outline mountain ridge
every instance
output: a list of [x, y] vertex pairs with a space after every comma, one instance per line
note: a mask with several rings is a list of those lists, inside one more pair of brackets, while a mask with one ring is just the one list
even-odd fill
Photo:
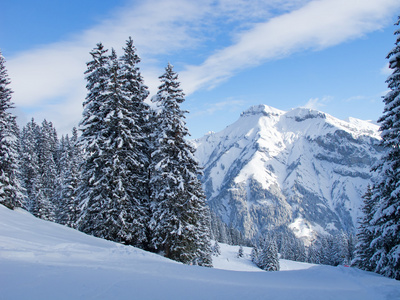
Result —
[[210, 133], [194, 142], [196, 149], [195, 155], [204, 169], [203, 183], [206, 195], [211, 208], [225, 223], [239, 230], [249, 239], [263, 232], [283, 225], [292, 229], [298, 236], [310, 240], [318, 233], [333, 232], [339, 230], [354, 232], [363, 195], [371, 178], [371, 166], [382, 153], [379, 144], [379, 127], [369, 122], [351, 118], [347, 121], [340, 120], [320, 111], [304, 108], [296, 108], [287, 112], [265, 105], [251, 106], [243, 112], [238, 120], [218, 133]]

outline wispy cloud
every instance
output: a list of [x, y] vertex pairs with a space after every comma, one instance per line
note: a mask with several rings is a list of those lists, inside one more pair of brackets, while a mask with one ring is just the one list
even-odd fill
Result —
[[360, 101], [364, 101], [369, 100], [373, 97], [369, 97], [362, 95], [355, 95], [357, 96], [353, 96], [348, 98], [343, 101], [345, 102], [349, 102]]
[[247, 16], [248, 22], [258, 20], [257, 17], [270, 15], [269, 10], [275, 9], [280, 3], [283, 7], [294, 7], [305, 0], [296, 0], [289, 6], [290, 0], [278, 0], [266, 1], [256, 0], [250, 5], [243, 0], [223, 0], [217, 1], [205, 0], [200, 2], [183, 0], [150, 0], [144, 2], [132, 1], [122, 8], [115, 11], [110, 18], [84, 32], [75, 34], [71, 39], [28, 50], [8, 59], [9, 73], [13, 79], [12, 84], [15, 91], [15, 98], [19, 105], [36, 105], [59, 96], [68, 94], [71, 89], [75, 89], [77, 81], [81, 84], [86, 61], [90, 59], [89, 51], [100, 41], [104, 43], [106, 47], [122, 47], [127, 37], [132, 36], [143, 62], [144, 72], [149, 72], [148, 84], [152, 87], [158, 85], [156, 71], [160, 71], [158, 56], [198, 46], [206, 39], [207, 32], [219, 22], [222, 15], [232, 21], [241, 21]]
[[236, 43], [217, 52], [209, 57], [200, 65], [188, 65], [183, 74], [186, 91], [190, 93], [200, 88], [213, 87], [243, 69], [255, 66], [269, 60], [284, 57], [296, 52], [309, 49], [318, 50], [333, 46], [348, 40], [358, 38], [372, 31], [380, 29], [387, 23], [388, 16], [395, 10], [400, 8], [400, 2], [396, 0], [323, 0], [321, 1], [312, 1], [297, 10], [272, 18], [266, 22], [257, 24], [240, 35]]
[[[13, 101], [20, 107], [44, 106], [40, 116], [58, 114], [58, 120], [54, 120], [58, 128], [67, 128], [77, 124], [81, 116], [81, 104], [86, 94], [84, 76], [85, 64], [90, 58], [88, 53], [100, 40], [108, 47], [121, 48], [128, 36], [132, 36], [142, 60], [141, 69], [147, 85], [154, 91], [159, 83], [157, 77], [162, 74], [166, 61], [160, 61], [164, 56], [176, 54], [177, 60], [185, 50], [205, 49], [204, 44], [219, 37], [212, 32], [225, 35], [225, 45], [218, 45], [219, 50], [212, 49], [205, 53], [203, 62], [196, 65], [187, 65], [179, 73], [185, 93], [190, 94], [199, 89], [213, 87], [244, 69], [262, 64], [266, 61], [283, 57], [302, 50], [318, 50], [361, 36], [369, 32], [382, 28], [388, 18], [400, 5], [398, 0], [256, 0], [250, 3], [245, 0], [209, 0], [199, 1], [177, 0], [150, 0], [148, 1], [130, 1], [123, 7], [117, 10], [106, 20], [81, 33], [77, 33], [68, 40], [47, 45], [24, 52], [8, 58], [7, 65], [14, 92]], [[228, 33], [219, 32], [224, 25], [231, 29]], [[217, 105], [209, 110], [219, 109]], [[186, 60], [182, 60], [180, 65], [184, 65]]]
[[332, 98], [331, 96], [324, 96], [326, 97], [318, 98], [312, 98], [302, 107], [307, 108], [308, 108], [316, 110], [320, 110], [324, 107], [330, 102], [331, 102]]
[[144, 76], [147, 84], [154, 89], [158, 84], [158, 77], [162, 71], [155, 63], [157, 56], [163, 54], [180, 49], [193, 47], [198, 43], [196, 35], [191, 34], [195, 27], [190, 24], [196, 24], [196, 20], [204, 15], [204, 9], [194, 2], [181, 0], [168, 1], [162, 0], [150, 0], [140, 4], [133, 0], [126, 6], [114, 12], [112, 17], [93, 27], [81, 33], [76, 34], [66, 41], [62, 41], [28, 50], [8, 59], [7, 64], [8, 72], [12, 80], [12, 87], [14, 91], [13, 100], [17, 106], [26, 108], [39, 106], [43, 108], [40, 115], [36, 114], [37, 119], [43, 115], [54, 116], [54, 106], [57, 106], [63, 116], [54, 121], [58, 127], [70, 127], [77, 124], [81, 116], [81, 106], [86, 94], [84, 76], [83, 74], [86, 68], [86, 62], [90, 60], [89, 51], [100, 41], [104, 43], [106, 47], [122, 47], [126, 39], [130, 36], [134, 37], [135, 44], [143, 60], [148, 62]]
[[246, 103], [247, 102], [243, 100], [231, 99], [226, 99], [225, 101], [221, 101], [210, 104], [207, 104], [205, 108], [203, 109], [193, 111], [189, 117], [190, 118], [207, 115], [212, 115], [218, 112], [225, 111], [229, 111], [234, 112], [243, 109], [243, 107]]

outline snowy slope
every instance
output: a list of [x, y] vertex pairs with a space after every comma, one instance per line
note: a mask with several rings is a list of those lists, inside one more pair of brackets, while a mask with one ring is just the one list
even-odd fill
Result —
[[[220, 243], [221, 255], [213, 256], [213, 267], [216, 269], [239, 271], [265, 272], [256, 266], [251, 260], [251, 254], [252, 248], [248, 247], [243, 247], [244, 255], [241, 259], [238, 256], [239, 246], [234, 246]], [[315, 267], [321, 267], [314, 264], [298, 262], [282, 259], [280, 259], [280, 271], [285, 271], [302, 270], [309, 269]]]
[[215, 263], [220, 269], [183, 265], [144, 251], [88, 236], [84, 234], [60, 225], [37, 219], [22, 210], [12, 211], [0, 205], [0, 300], [25, 299], [205, 299], [295, 299], [299, 300], [326, 299], [376, 300], [385, 299], [400, 299], [400, 282], [356, 269], [340, 267], [316, 266], [285, 261], [280, 261], [285, 272], [264, 272], [253, 269], [248, 259], [235, 259], [236, 249], [222, 244], [222, 255], [217, 258]]
[[314, 232], [319, 232], [340, 230], [353, 231], [360, 211], [361, 197], [365, 192], [371, 176], [370, 171], [371, 165], [380, 155], [378, 126], [368, 122], [351, 118], [347, 121], [342, 121], [322, 112], [303, 108], [299, 108], [286, 112], [264, 105], [258, 105], [246, 110], [237, 121], [219, 133], [211, 133], [200, 139], [194, 141], [197, 150], [196, 155], [204, 169], [203, 183], [211, 207], [227, 224], [237, 228], [250, 238], [264, 229], [282, 225], [290, 226], [298, 236], [311, 237]]

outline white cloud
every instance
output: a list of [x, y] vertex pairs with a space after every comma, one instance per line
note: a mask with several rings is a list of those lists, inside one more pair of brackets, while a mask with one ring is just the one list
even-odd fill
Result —
[[[142, 60], [141, 69], [146, 83], [154, 92], [158, 84], [158, 76], [162, 74], [166, 61], [159, 61], [163, 55], [176, 55], [178, 61], [183, 50], [207, 49], [203, 44], [210, 39], [209, 34], [219, 30], [220, 23], [231, 30], [225, 33], [227, 46], [217, 51], [208, 49], [203, 63], [196, 65], [188, 65], [179, 73], [185, 93], [189, 94], [201, 88], [212, 87], [227, 79], [243, 69], [258, 65], [268, 60], [280, 58], [305, 49], [322, 49], [355, 38], [382, 27], [396, 8], [400, 8], [399, 0], [255, 0], [250, 3], [245, 0], [206, 0], [200, 1], [178, 0], [129, 1], [125, 6], [113, 12], [110, 18], [81, 33], [77, 33], [68, 40], [46, 45], [20, 53], [8, 59], [7, 66], [14, 91], [13, 100], [19, 108], [25, 108], [42, 106], [41, 112], [36, 114], [37, 119], [45, 117], [54, 122], [57, 128], [70, 128], [78, 123], [81, 116], [81, 106], [86, 94], [84, 76], [85, 64], [90, 58], [89, 52], [99, 40], [107, 47], [116, 47], [118, 53], [128, 36], [132, 36]], [[179, 64], [185, 63], [184, 58]]]
[[162, 68], [157, 68], [153, 63], [159, 54], [163, 54], [183, 48], [192, 47], [198, 43], [195, 35], [191, 35], [192, 28], [189, 24], [196, 24], [196, 20], [205, 13], [201, 6], [190, 1], [178, 0], [171, 1], [159, 0], [146, 1], [141, 4], [135, 1], [113, 13], [111, 18], [81, 33], [73, 35], [70, 40], [58, 42], [25, 51], [7, 59], [7, 69], [12, 82], [11, 86], [14, 91], [13, 101], [18, 107], [27, 109], [41, 106], [41, 111], [33, 114], [35, 118], [40, 119], [46, 116], [56, 124], [57, 128], [70, 128], [78, 123], [81, 117], [81, 106], [86, 94], [84, 75], [86, 64], [90, 59], [89, 51], [101, 40], [106, 48], [116, 47], [117, 53], [123, 47], [126, 39], [132, 36], [142, 60], [149, 62], [146, 69], [143, 73], [146, 83], [154, 89], [159, 84], [158, 77], [163, 72]]
[[346, 102], [361, 101], [365, 101], [369, 99], [370, 98], [362, 95], [356, 95], [358, 96], [353, 96], [348, 98], [343, 101]]
[[326, 97], [318, 98], [312, 98], [302, 107], [316, 110], [320, 110], [328, 104], [332, 99], [332, 97], [328, 96], [324, 96]]
[[118, 52], [128, 37], [132, 36], [139, 53], [143, 52], [147, 56], [165, 53], [186, 47], [190, 47], [196, 43], [196, 37], [191, 35], [189, 26], [185, 26], [185, 22], [195, 22], [202, 14], [201, 6], [191, 4], [191, 2], [182, 0], [166, 1], [147, 1], [140, 5], [135, 2], [114, 13], [114, 18], [109, 19], [80, 34], [76, 34], [71, 40], [55, 43], [21, 53], [8, 60], [9, 71], [15, 93], [15, 97], [21, 105], [32, 105], [61, 94], [65, 94], [75, 85], [77, 80], [82, 80], [84, 71], [86, 67], [85, 62], [90, 60], [89, 52], [100, 40], [107, 48], [116, 47]]
[[182, 74], [185, 90], [190, 93], [200, 88], [213, 87], [243, 69], [258, 65], [268, 60], [284, 57], [296, 52], [309, 49], [318, 50], [341, 43], [348, 40], [360, 37], [372, 31], [380, 29], [384, 26], [395, 9], [400, 8], [400, 2], [396, 0], [321, 0], [308, 3], [299, 9], [273, 18], [264, 23], [257, 24], [252, 28], [242, 33], [240, 37], [236, 43], [217, 52], [211, 56], [200, 65], [188, 65]]
[[243, 109], [243, 105], [245, 105], [246, 101], [240, 100], [231, 99], [227, 99], [224, 101], [217, 102], [210, 104], [208, 104], [206, 108], [204, 110], [196, 111], [189, 116], [189, 118], [193, 118], [202, 115], [212, 115], [216, 113], [216, 112], [225, 111], [236, 111], [242, 109]]

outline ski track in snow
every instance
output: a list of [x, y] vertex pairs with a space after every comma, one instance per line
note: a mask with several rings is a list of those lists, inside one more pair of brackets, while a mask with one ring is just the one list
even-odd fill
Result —
[[23, 210], [12, 211], [0, 205], [0, 300], [25, 299], [208, 299], [298, 299], [344, 299], [361, 300], [400, 299], [400, 282], [371, 273], [351, 268], [323, 266], [280, 260], [281, 272], [264, 272], [254, 266], [250, 260], [251, 249], [244, 247], [244, 258], [236, 258], [239, 247], [220, 244], [222, 255], [214, 258], [214, 268], [208, 268], [184, 265], [135, 248], [92, 237], [61, 225], [37, 219]]

